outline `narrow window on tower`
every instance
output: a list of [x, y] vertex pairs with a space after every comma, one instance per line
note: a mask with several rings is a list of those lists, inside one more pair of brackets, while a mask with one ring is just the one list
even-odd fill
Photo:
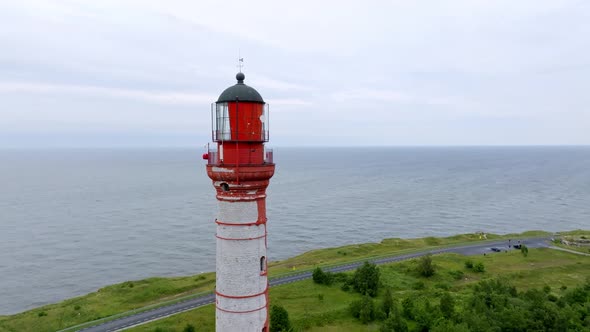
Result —
[[261, 275], [266, 275], [266, 261], [265, 256], [262, 256], [260, 259], [260, 267]]

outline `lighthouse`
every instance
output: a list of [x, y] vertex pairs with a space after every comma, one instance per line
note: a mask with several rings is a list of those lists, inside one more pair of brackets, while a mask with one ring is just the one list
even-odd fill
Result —
[[264, 143], [269, 140], [269, 107], [257, 91], [244, 83], [245, 75], [240, 71], [236, 76], [237, 83], [223, 91], [216, 102], [211, 104], [212, 137], [215, 147], [210, 149], [203, 157], [207, 160], [206, 170], [213, 183], [218, 203], [218, 212], [216, 220], [216, 332], [239, 331], [260, 331], [265, 332], [269, 330], [269, 300], [268, 296], [266, 190], [275, 169], [272, 150], [265, 149]]

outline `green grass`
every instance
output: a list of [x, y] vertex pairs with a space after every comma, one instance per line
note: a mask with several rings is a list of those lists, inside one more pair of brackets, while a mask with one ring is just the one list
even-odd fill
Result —
[[0, 332], [42, 331], [56, 331], [71, 326], [143, 307], [164, 301], [170, 300], [194, 293], [213, 290], [215, 278], [214, 273], [207, 273], [188, 277], [164, 278], [152, 278], [136, 281], [130, 281], [105, 287], [87, 295], [71, 299], [55, 304], [45, 306], [15, 315], [0, 317]]
[[[590, 257], [549, 249], [530, 249], [528, 257], [524, 257], [519, 251], [503, 252], [485, 255], [467, 257], [455, 254], [433, 255], [433, 261], [438, 271], [430, 278], [419, 277], [415, 271], [417, 260], [388, 264], [380, 266], [382, 284], [392, 289], [395, 298], [401, 299], [408, 297], [426, 296], [436, 301], [442, 292], [448, 290], [452, 292], [459, 303], [465, 299], [470, 288], [480, 280], [498, 277], [507, 278], [520, 291], [532, 288], [541, 288], [549, 285], [553, 293], [559, 295], [564, 293], [564, 289], [583, 284], [590, 267]], [[314, 284], [310, 279], [299, 282], [273, 287], [270, 292], [271, 303], [282, 304], [287, 310], [296, 331], [376, 331], [380, 328], [378, 323], [363, 325], [349, 315], [348, 310], [349, 303], [360, 298], [357, 293], [340, 291], [340, 285], [326, 286]], [[211, 305], [128, 330], [134, 332], [152, 332], [158, 327], [170, 332], [180, 332], [185, 325], [190, 323], [198, 327], [198, 331], [214, 331], [214, 307]], [[483, 273], [477, 273], [465, 268], [464, 263], [468, 258], [475, 263], [482, 262], [487, 270]], [[418, 282], [423, 284], [420, 290], [413, 289]], [[457, 280], [456, 271], [461, 271], [464, 275]]]
[[[379, 243], [370, 243], [350, 245], [333, 248], [320, 249], [310, 251], [298, 256], [281, 261], [276, 261], [269, 264], [270, 269], [269, 272], [271, 277], [299, 271], [305, 271], [310, 270], [317, 266], [336, 265], [353, 261], [363, 261], [369, 259], [418, 251], [428, 248], [437, 247], [442, 248], [460, 244], [464, 244], [484, 241], [476, 234], [462, 234], [453, 236], [441, 238], [430, 237], [411, 239], [392, 238], [383, 240]], [[550, 233], [542, 231], [529, 231], [518, 234], [508, 234], [504, 235], [486, 234], [488, 241], [503, 239], [512, 239], [532, 237], [549, 236]]]
[[[123, 313], [150, 305], [157, 305], [164, 301], [169, 301], [214, 289], [214, 273], [207, 273], [194, 276], [170, 278], [153, 278], [108, 286], [90, 294], [28, 311], [16, 315], [0, 317], [0, 332], [27, 331], [55, 331], [90, 321]], [[465, 234], [442, 238], [431, 237], [416, 239], [386, 239], [378, 243], [370, 243], [315, 250], [303, 254], [286, 260], [269, 263], [269, 274], [271, 278], [283, 275], [310, 270], [317, 266], [328, 266], [386, 256], [390, 256], [432, 248], [483, 241], [475, 234]], [[503, 235], [487, 234], [488, 240], [542, 236], [549, 236], [548, 232], [532, 231], [519, 234], [511, 234]], [[47, 316], [38, 316], [43, 312]]]

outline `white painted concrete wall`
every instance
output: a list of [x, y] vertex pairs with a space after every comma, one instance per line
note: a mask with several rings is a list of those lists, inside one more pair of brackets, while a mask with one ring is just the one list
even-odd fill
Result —
[[[251, 331], [261, 332], [265, 324], [267, 316], [266, 299], [264, 292], [268, 285], [266, 275], [261, 275], [260, 257], [266, 257], [266, 229], [264, 224], [239, 226], [217, 225], [216, 271], [217, 275], [216, 292], [231, 296], [250, 296], [256, 294], [261, 294], [253, 297], [235, 299], [216, 295], [216, 332]], [[219, 201], [219, 208], [218, 221], [226, 223], [252, 223], [258, 220], [258, 209], [256, 201], [246, 202], [229, 202]], [[227, 312], [223, 310], [245, 312], [241, 313]], [[220, 238], [239, 239], [244, 240], [226, 240]]]

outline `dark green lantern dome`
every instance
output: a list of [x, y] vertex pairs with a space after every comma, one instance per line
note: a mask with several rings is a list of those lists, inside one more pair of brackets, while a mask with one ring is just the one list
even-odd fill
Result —
[[241, 72], [236, 75], [237, 84], [226, 89], [222, 92], [217, 101], [217, 103], [226, 102], [232, 102], [237, 100], [241, 102], [249, 102], [264, 103], [264, 101], [260, 94], [253, 88], [249, 86], [244, 84], [245, 75]]

